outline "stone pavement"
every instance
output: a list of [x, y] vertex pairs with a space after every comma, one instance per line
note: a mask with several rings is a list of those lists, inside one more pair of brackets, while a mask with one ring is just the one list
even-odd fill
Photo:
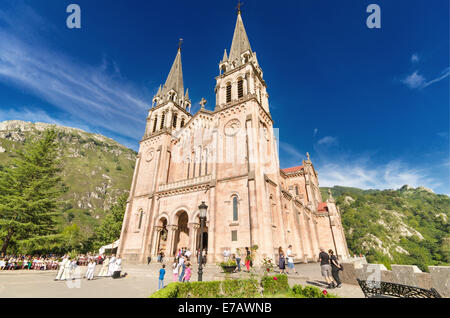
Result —
[[[123, 264], [123, 272], [127, 273], [127, 277], [116, 279], [99, 277], [91, 281], [84, 279], [78, 279], [68, 282], [53, 280], [56, 275], [56, 271], [0, 271], [0, 298], [28, 297], [49, 298], [115, 298], [143, 298], [147, 297], [157, 290], [158, 280], [158, 271], [162, 265], [153, 263], [149, 265], [131, 265]], [[316, 286], [325, 289], [321, 278], [319, 264], [297, 264], [296, 268], [299, 275], [289, 274], [289, 285], [299, 284]], [[326, 290], [341, 297], [359, 298], [364, 296], [358, 285], [344, 284], [342, 288]], [[203, 280], [222, 280], [226, 278], [217, 265], [207, 265], [204, 270]], [[166, 264], [165, 285], [172, 281], [172, 272], [170, 264]], [[242, 272], [229, 275], [234, 278], [240, 277], [245, 278], [251, 276], [247, 273]], [[192, 281], [197, 281], [197, 265], [192, 266]], [[87, 267], [80, 267], [83, 275]], [[96, 266], [96, 275], [100, 270], [100, 266]]]

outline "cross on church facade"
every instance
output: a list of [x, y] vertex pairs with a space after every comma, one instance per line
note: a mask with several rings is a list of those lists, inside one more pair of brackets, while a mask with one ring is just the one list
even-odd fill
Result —
[[204, 108], [204, 106], [207, 102], [203, 97], [200, 102], [201, 108]]
[[183, 40], [181, 37], [179, 40], [179, 45], [178, 49], [181, 50], [182, 42], [183, 44]]

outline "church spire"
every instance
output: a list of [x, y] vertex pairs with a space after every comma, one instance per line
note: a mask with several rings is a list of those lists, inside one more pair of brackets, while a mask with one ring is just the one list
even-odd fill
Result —
[[183, 96], [184, 94], [183, 76], [182, 72], [181, 51], [181, 44], [178, 48], [177, 54], [174, 61], [166, 81], [163, 88], [162, 94], [164, 95], [172, 89], [177, 93], [179, 97]]
[[229, 57], [230, 62], [237, 60], [240, 65], [241, 54], [247, 51], [252, 52], [251, 48], [246, 32], [241, 15], [240, 2], [238, 6], [237, 19], [233, 39]]

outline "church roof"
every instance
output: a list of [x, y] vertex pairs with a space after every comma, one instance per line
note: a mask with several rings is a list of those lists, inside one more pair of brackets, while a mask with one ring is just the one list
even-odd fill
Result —
[[305, 167], [302, 164], [301, 166], [286, 168], [287, 169], [283, 169], [281, 170], [285, 173], [292, 173], [300, 171]]
[[172, 89], [176, 91], [178, 95], [179, 96], [183, 96], [184, 92], [183, 77], [182, 70], [181, 53], [181, 49], [179, 48], [176, 56], [168, 76], [163, 88], [162, 94], [164, 95]]
[[231, 62], [235, 60], [240, 60], [242, 53], [248, 50], [252, 53], [251, 48], [246, 32], [241, 15], [240, 11], [238, 11], [238, 15], [235, 28], [232, 44], [229, 56], [229, 61]]

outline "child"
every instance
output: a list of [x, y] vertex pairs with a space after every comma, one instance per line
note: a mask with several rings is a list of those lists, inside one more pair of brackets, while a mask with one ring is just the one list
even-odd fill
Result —
[[189, 282], [191, 277], [191, 271], [190, 264], [189, 262], [186, 266], [184, 279], [182, 280], [185, 282]]
[[165, 270], [165, 266], [163, 263], [162, 267], [159, 272], [159, 277], [158, 290], [164, 287], [164, 282]]
[[173, 281], [176, 282], [178, 277], [178, 269], [179, 271], [178, 263], [176, 258], [174, 258], [174, 262], [172, 266], [173, 268]]

